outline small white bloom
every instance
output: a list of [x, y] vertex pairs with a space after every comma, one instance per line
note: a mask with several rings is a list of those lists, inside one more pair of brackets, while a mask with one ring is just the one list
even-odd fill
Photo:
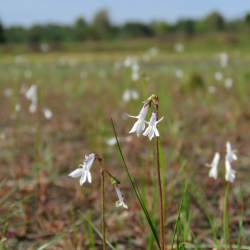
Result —
[[32, 102], [29, 108], [29, 112], [31, 113], [35, 113], [37, 108], [37, 103], [36, 102]]
[[130, 90], [128, 89], [126, 89], [122, 97], [122, 99], [126, 102], [128, 102], [130, 99]]
[[138, 72], [132, 72], [132, 80], [135, 81], [139, 80], [140, 75], [139, 74]]
[[13, 90], [9, 88], [8, 88], [4, 90], [4, 94], [7, 98], [8, 97], [12, 96], [13, 92]]
[[212, 94], [215, 94], [216, 92], [216, 87], [215, 87], [211, 85], [209, 86], [208, 87], [208, 92]]
[[52, 118], [52, 114], [51, 110], [50, 110], [47, 108], [43, 108], [42, 110], [46, 119], [51, 119]]
[[117, 193], [119, 199], [120, 200], [116, 202], [116, 207], [122, 206], [127, 209], [128, 209], [128, 206], [124, 203], [124, 199], [125, 199], [123, 195], [122, 195], [119, 187], [118, 184], [115, 184], [114, 187]]
[[133, 63], [132, 66], [132, 71], [134, 72], [138, 72], [140, 68], [138, 64], [139, 63]]
[[230, 78], [228, 78], [226, 79], [224, 84], [227, 89], [228, 87], [228, 89], [232, 87], [233, 83], [233, 80]]
[[137, 100], [139, 98], [139, 94], [138, 93], [135, 89], [131, 89], [130, 92], [133, 99]]
[[21, 110], [21, 105], [18, 103], [16, 103], [15, 107], [15, 111], [18, 112]]
[[117, 70], [122, 66], [122, 62], [120, 61], [115, 61], [114, 65], [114, 69]]
[[226, 157], [225, 164], [226, 170], [225, 179], [225, 180], [230, 182], [234, 182], [235, 176], [236, 171], [232, 169], [230, 162]]
[[159, 50], [157, 47], [154, 47], [150, 49], [149, 52], [152, 56], [156, 56], [158, 54]]
[[183, 71], [179, 69], [175, 72], [175, 73], [178, 78], [182, 78], [183, 76]]
[[37, 101], [36, 86], [37, 85], [33, 85], [26, 91], [25, 95], [27, 99], [33, 101], [31, 102], [35, 102]]
[[[106, 140], [106, 143], [110, 146], [114, 146], [116, 143], [116, 138], [114, 137], [111, 138]], [[117, 138], [118, 140], [119, 142], [119, 137]]]
[[138, 120], [134, 125], [129, 133], [137, 132], [137, 136], [139, 137], [140, 133], [145, 129], [145, 125], [146, 121], [144, 120], [146, 116], [149, 106], [150, 105], [144, 105], [138, 116], [132, 116], [128, 115], [128, 116], [133, 118], [137, 118]]
[[223, 76], [220, 72], [216, 72], [214, 75], [215, 79], [218, 81], [222, 80]]
[[211, 177], [215, 179], [217, 179], [218, 173], [217, 167], [220, 159], [220, 155], [217, 151], [216, 153], [211, 164], [204, 164], [208, 167], [211, 167], [211, 170], [209, 172], [209, 177]]
[[46, 52], [48, 52], [50, 47], [49, 46], [48, 44], [44, 43], [40, 45], [40, 47], [41, 51]]
[[149, 135], [148, 136], [151, 141], [154, 136], [155, 135], [159, 137], [159, 132], [156, 126], [164, 117], [163, 117], [159, 120], [157, 122], [157, 116], [155, 112], [153, 112], [151, 116], [150, 122], [146, 122], [148, 125], [149, 123], [149, 125], [146, 130], [143, 134], [145, 136]]
[[176, 43], [174, 46], [174, 50], [178, 52], [184, 52], [185, 48], [183, 44], [179, 43]]
[[143, 57], [143, 61], [147, 62], [150, 61], [150, 55], [146, 54], [144, 54]]
[[237, 152], [237, 150], [233, 150], [232, 151], [230, 142], [227, 142], [226, 145], [226, 150], [227, 148], [226, 153], [226, 160], [230, 161], [231, 163], [233, 160], [237, 160], [237, 156], [236, 156], [235, 152]]
[[86, 178], [90, 184], [92, 182], [92, 178], [91, 175], [90, 170], [95, 159], [95, 153], [91, 153], [91, 154], [85, 156], [85, 160], [82, 165], [81, 163], [79, 166], [83, 168], [79, 168], [70, 173], [69, 176], [74, 177], [72, 178], [76, 178], [80, 176], [81, 176], [80, 181], [80, 185], [84, 185], [82, 184], [86, 182]]

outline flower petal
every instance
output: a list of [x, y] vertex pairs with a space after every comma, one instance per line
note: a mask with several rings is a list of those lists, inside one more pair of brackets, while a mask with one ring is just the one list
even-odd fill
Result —
[[154, 136], [154, 131], [152, 127], [150, 127], [149, 136], [149, 138], [151, 141]]
[[139, 116], [132, 116], [127, 114], [129, 117], [136, 118], [137, 118], [138, 120]]
[[90, 172], [88, 171], [87, 170], [87, 174], [88, 182], [91, 183], [92, 181], [92, 177]]
[[137, 135], [139, 138], [140, 133], [144, 130], [145, 126], [145, 124], [144, 120], [140, 119], [139, 118], [138, 123], [139, 121], [137, 131]]
[[85, 183], [87, 175], [87, 173], [86, 169], [83, 173], [83, 174], [80, 180], [80, 185], [84, 185], [82, 184]]
[[79, 168], [75, 170], [68, 175], [71, 177], [76, 178], [82, 175], [82, 174], [84, 170], [81, 168]]
[[156, 125], [157, 124], [162, 120], [163, 120], [164, 117], [163, 116], [160, 120], [156, 121]]
[[133, 126], [129, 133], [137, 132], [136, 131], [139, 123], [139, 119]]
[[155, 135], [159, 137], [159, 132], [156, 126], [154, 128]]
[[147, 136], [149, 132], [149, 127], [150, 129], [149, 125], [143, 134], [145, 136]]

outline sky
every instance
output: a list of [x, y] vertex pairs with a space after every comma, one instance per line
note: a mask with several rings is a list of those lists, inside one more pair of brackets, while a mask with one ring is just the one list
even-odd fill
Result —
[[99, 10], [104, 8], [109, 10], [111, 21], [116, 24], [121, 24], [127, 21], [136, 21], [149, 22], [153, 20], [165, 20], [169, 22], [174, 22], [180, 18], [201, 18], [212, 11], [217, 10], [227, 19], [231, 19], [244, 16], [248, 12], [250, 12], [250, 0], [127, 0], [123, 1], [119, 0], [0, 0], [0, 19], [4, 26], [19, 25], [28, 27], [34, 24], [40, 23], [42, 24], [52, 22], [52, 23], [73, 24], [77, 17], [83, 16], [87, 21], [91, 21], [94, 14]]

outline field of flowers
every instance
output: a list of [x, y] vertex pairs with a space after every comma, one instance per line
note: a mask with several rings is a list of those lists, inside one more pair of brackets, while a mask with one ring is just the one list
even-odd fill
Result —
[[[183, 43], [173, 43], [166, 49], [161, 43], [140, 49], [129, 49], [129, 44], [124, 50], [112, 49], [112, 43], [109, 50], [53, 51], [48, 48], [40, 52], [1, 52], [0, 63], [0, 161], [1, 166], [0, 189], [0, 249], [46, 249], [50, 250], [89, 249], [103, 249], [102, 234], [102, 190], [105, 195], [105, 217], [107, 249], [160, 249], [156, 239], [161, 236], [157, 172], [157, 155], [155, 151], [155, 139], [159, 141], [159, 163], [162, 192], [164, 240], [164, 249], [250, 249], [250, 230], [249, 189], [250, 141], [249, 127], [250, 121], [250, 53], [245, 47], [211, 46], [209, 51]], [[137, 183], [140, 199], [137, 198], [129, 179], [118, 147], [117, 140], [129, 172], [133, 183]], [[158, 102], [158, 119], [154, 106]], [[113, 125], [117, 134], [116, 140]]]

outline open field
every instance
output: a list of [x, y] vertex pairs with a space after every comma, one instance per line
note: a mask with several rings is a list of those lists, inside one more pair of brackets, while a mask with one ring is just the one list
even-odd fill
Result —
[[[219, 39], [214, 47], [212, 43], [204, 41], [188, 41], [184, 52], [174, 52], [174, 42], [164, 46], [164, 41], [141, 41], [145, 47], [139, 49], [138, 41], [127, 43], [123, 41], [125, 49], [116, 49], [115, 44], [103, 45], [104, 50], [84, 49], [84, 44], [79, 45], [79, 51], [29, 52], [18, 47], [10, 52], [1, 52], [0, 63], [0, 182], [0, 205], [1, 249], [36, 249], [51, 240], [56, 239], [44, 249], [56, 250], [67, 249], [102, 249], [102, 242], [100, 238], [78, 212], [89, 218], [97, 228], [101, 231], [101, 198], [99, 166], [95, 161], [92, 170], [92, 183], [79, 184], [79, 179], [69, 178], [68, 174], [75, 170], [84, 159], [85, 154], [96, 151], [103, 159], [104, 168], [110, 171], [121, 183], [121, 187], [128, 209], [116, 208], [115, 203], [118, 199], [109, 179], [105, 178], [107, 238], [116, 249], [158, 249], [141, 208], [130, 185], [117, 145], [110, 145], [114, 136], [110, 118], [112, 117], [124, 156], [131, 175], [135, 177], [151, 218], [158, 228], [158, 198], [154, 146], [154, 142], [141, 134], [139, 138], [134, 134], [128, 134], [136, 120], [125, 114], [137, 116], [142, 108], [141, 102], [154, 93], [159, 97], [159, 116], [164, 118], [159, 125], [161, 147], [160, 151], [165, 217], [166, 246], [170, 249], [175, 225], [178, 215], [176, 205], [180, 206], [182, 194], [187, 180], [188, 184], [182, 208], [181, 217], [182, 226], [186, 233], [186, 241], [197, 246], [192, 249], [211, 249], [216, 243], [201, 199], [190, 178], [191, 177], [201, 192], [210, 215], [220, 244], [224, 244], [223, 219], [224, 199], [225, 195], [224, 160], [227, 140], [231, 142], [233, 149], [237, 149], [238, 161], [232, 162], [232, 167], [237, 171], [235, 181], [229, 185], [228, 202], [228, 220], [232, 244], [237, 245], [239, 234], [239, 223], [242, 219], [242, 201], [244, 201], [243, 226], [240, 239], [241, 245], [250, 246], [250, 190], [249, 186], [250, 146], [249, 126], [250, 122], [250, 49], [243, 43], [225, 43]], [[34, 83], [37, 87], [38, 101], [37, 112], [33, 114], [29, 113], [30, 101], [25, 98], [24, 92]], [[208, 177], [209, 168], [204, 165], [212, 162], [215, 152], [220, 152], [219, 174], [216, 180]], [[139, 79], [135, 81], [131, 78], [132, 71], [131, 66], [125, 67], [124, 62], [128, 56], [136, 57], [139, 67]], [[139, 98], [124, 101], [123, 97], [125, 89], [132, 89], [137, 91]], [[53, 112], [52, 119], [46, 119], [41, 109], [45, 107]], [[220, 53], [228, 53], [227, 65], [221, 65]], [[154, 110], [152, 106], [147, 115], [147, 121]], [[149, 49], [155, 46], [159, 47], [159, 52]], [[16, 109], [16, 104], [20, 104], [21, 110]]]

